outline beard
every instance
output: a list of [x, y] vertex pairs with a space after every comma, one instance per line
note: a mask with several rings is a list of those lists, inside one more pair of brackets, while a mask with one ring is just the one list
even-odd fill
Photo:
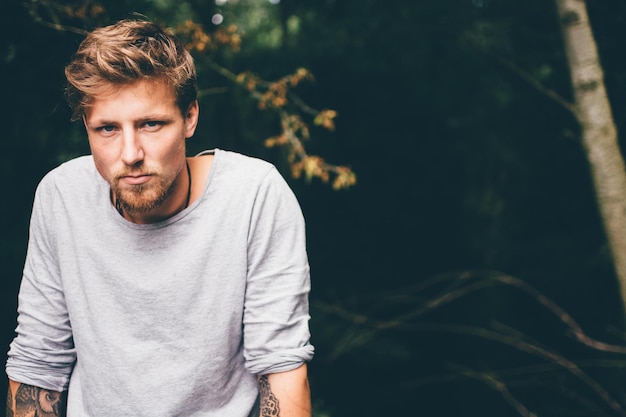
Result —
[[112, 192], [114, 193], [116, 200], [116, 207], [119, 211], [120, 209], [129, 214], [145, 214], [160, 207], [174, 191], [175, 187], [174, 185], [175, 175], [170, 178], [159, 175], [155, 175], [149, 184], [132, 185], [125, 187], [119, 187], [119, 178], [124, 175], [117, 175], [111, 185]]

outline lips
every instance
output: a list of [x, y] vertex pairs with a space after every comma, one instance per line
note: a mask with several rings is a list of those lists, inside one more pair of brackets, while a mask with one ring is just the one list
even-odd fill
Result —
[[119, 181], [129, 185], [140, 185], [144, 184], [150, 180], [151, 176], [152, 175], [140, 175], [132, 176], [128, 175], [130, 176], [122, 176]]

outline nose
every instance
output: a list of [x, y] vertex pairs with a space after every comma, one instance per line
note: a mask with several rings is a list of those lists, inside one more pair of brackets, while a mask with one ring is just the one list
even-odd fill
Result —
[[142, 145], [140, 139], [137, 134], [134, 130], [127, 130], [122, 133], [122, 141], [121, 160], [127, 165], [132, 166], [136, 165], [142, 161], [144, 157], [144, 153]]

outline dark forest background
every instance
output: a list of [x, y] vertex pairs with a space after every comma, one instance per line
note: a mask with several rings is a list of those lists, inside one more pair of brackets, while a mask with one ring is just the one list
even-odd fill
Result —
[[[63, 68], [83, 36], [44, 24], [49, 22], [85, 29], [139, 13], [173, 27], [187, 19], [203, 24], [208, 32], [219, 28], [211, 20], [217, 13], [224, 18], [221, 27], [235, 23], [242, 32], [241, 51], [213, 51], [211, 59], [235, 73], [249, 70], [270, 81], [305, 66], [316, 79], [302, 83], [294, 90], [311, 107], [337, 110], [334, 133], [311, 125], [312, 136], [306, 149], [330, 162], [350, 166], [357, 175], [357, 184], [340, 192], [318, 180], [293, 179], [283, 151], [264, 146], [264, 140], [281, 130], [275, 112], [260, 110], [244, 89], [216, 73], [201, 55], [197, 57], [202, 95], [200, 128], [189, 144], [190, 153], [215, 146], [269, 159], [285, 174], [299, 199], [307, 222], [309, 255], [312, 270], [311, 329], [317, 357], [309, 364], [315, 417], [399, 415], [432, 416], [626, 416], [626, 358], [623, 352], [607, 352], [598, 341], [624, 347], [624, 318], [617, 285], [601, 225], [577, 123], [569, 112], [545, 93], [549, 89], [569, 100], [571, 89], [555, 6], [552, 0], [290, 0], [84, 1], [4, 0], [0, 6], [0, 43], [1, 99], [0, 174], [5, 181], [0, 214], [0, 275], [2, 279], [2, 345], [8, 349], [15, 325], [17, 294], [26, 247], [28, 222], [35, 186], [46, 172], [63, 161], [89, 151], [81, 125], [72, 123], [63, 96]], [[618, 130], [623, 131], [626, 117], [626, 0], [587, 0]]]

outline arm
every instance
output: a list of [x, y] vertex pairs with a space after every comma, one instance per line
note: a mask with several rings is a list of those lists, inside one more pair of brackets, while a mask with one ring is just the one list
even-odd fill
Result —
[[260, 406], [261, 410], [260, 417], [311, 417], [311, 407], [310, 392], [307, 374], [307, 366], [304, 364], [298, 368], [290, 371], [259, 376]]
[[28, 249], [18, 296], [18, 314], [16, 336], [10, 345], [6, 366], [6, 373], [9, 378], [6, 411], [6, 417], [31, 416], [54, 417], [66, 415], [66, 392], [76, 355], [74, 349], [72, 332], [60, 277], [54, 233], [50, 228], [57, 224], [50, 210], [46, 212], [45, 208], [51, 208], [53, 199], [51, 193], [56, 193], [57, 189], [50, 180], [42, 181], [36, 191], [29, 231]]
[[67, 392], [56, 392], [9, 380], [9, 386], [7, 398], [7, 402], [6, 417], [24, 417], [33, 415], [43, 417], [57, 417], [66, 416], [66, 406]]
[[260, 417], [311, 417], [311, 402], [306, 363], [312, 359], [314, 350], [310, 343], [308, 294], [310, 290], [310, 278], [306, 247], [304, 218], [294, 194], [277, 171], [271, 170], [266, 176], [257, 195], [250, 225], [248, 261], [248, 277], [244, 307], [244, 354], [246, 366], [251, 373], [259, 375]]

